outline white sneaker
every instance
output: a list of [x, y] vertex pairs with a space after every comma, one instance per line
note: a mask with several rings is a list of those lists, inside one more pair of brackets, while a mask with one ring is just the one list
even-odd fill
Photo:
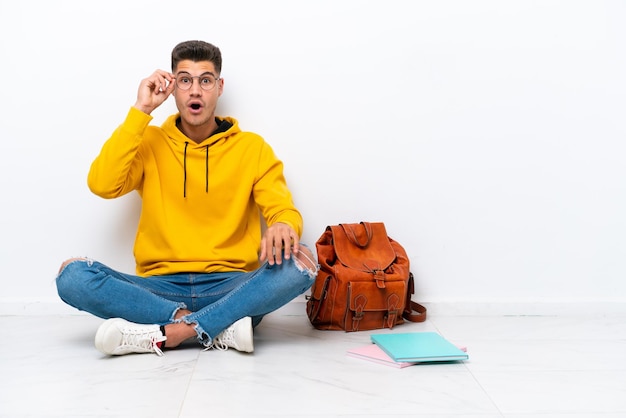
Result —
[[123, 355], [131, 353], [154, 353], [162, 357], [163, 353], [160, 347], [164, 345], [166, 338], [162, 333], [159, 325], [145, 325], [133, 323], [120, 318], [114, 318], [106, 321], [99, 327], [95, 337], [95, 345], [98, 350], [107, 355]]
[[254, 349], [253, 344], [253, 330], [251, 317], [245, 317], [233, 323], [233, 324], [221, 333], [217, 335], [207, 347], [207, 349], [214, 348], [221, 350], [226, 350], [229, 348], [244, 352], [252, 353]]

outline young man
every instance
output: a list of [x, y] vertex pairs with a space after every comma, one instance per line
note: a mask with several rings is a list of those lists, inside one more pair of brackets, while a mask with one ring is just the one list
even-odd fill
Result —
[[[221, 53], [217, 47], [202, 41], [189, 41], [178, 44], [172, 51], [172, 74], [159, 69], [140, 83], [136, 102], [123, 122], [104, 145], [88, 172], [88, 184], [92, 192], [104, 198], [116, 198], [136, 189], [142, 198], [142, 207], [135, 243], [136, 275], [124, 274], [88, 258], [74, 258], [62, 263], [57, 280], [58, 295], [68, 304], [106, 319], [96, 332], [95, 345], [103, 353], [111, 355], [151, 352], [161, 355], [163, 347], [175, 347], [194, 336], [206, 348], [233, 349], [245, 352], [253, 352], [253, 329], [265, 315], [279, 308], [307, 290], [313, 283], [318, 267], [312, 252], [299, 242], [303, 220], [294, 205], [283, 174], [283, 164], [259, 135], [242, 131], [234, 117], [215, 117], [216, 106], [224, 87], [221, 71]], [[170, 96], [174, 96], [179, 113], [169, 117], [161, 127], [152, 126], [150, 114]], [[268, 227], [262, 235], [260, 214]]]

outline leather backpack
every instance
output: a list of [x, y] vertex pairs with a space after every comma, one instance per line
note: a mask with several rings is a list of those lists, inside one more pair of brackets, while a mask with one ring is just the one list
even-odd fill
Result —
[[316, 247], [320, 269], [307, 300], [307, 316], [314, 327], [321, 330], [343, 330], [348, 332], [386, 328], [390, 329], [406, 320], [414, 322], [426, 321], [426, 307], [411, 300], [414, 290], [414, 278], [410, 271], [410, 263], [405, 250], [400, 244], [387, 236], [385, 225], [381, 222], [362, 222], [357, 223], [328, 226], [316, 243]]

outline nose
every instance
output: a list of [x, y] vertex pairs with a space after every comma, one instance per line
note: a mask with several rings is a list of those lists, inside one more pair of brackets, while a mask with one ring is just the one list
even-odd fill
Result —
[[200, 86], [200, 79], [197, 80], [197, 83], [196, 81], [196, 77], [192, 77], [191, 80], [191, 86], [186, 90], [190, 93], [187, 93], [193, 95], [197, 95], [201, 94], [202, 90]]
[[197, 95], [201, 94], [202, 90], [200, 86], [200, 79], [192, 78], [192, 83], [190, 89], [190, 94]]

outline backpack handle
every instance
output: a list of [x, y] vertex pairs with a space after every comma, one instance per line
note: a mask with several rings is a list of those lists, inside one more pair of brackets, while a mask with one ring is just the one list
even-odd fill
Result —
[[349, 226], [345, 224], [340, 224], [344, 231], [349, 241], [355, 245], [360, 248], [366, 248], [369, 244], [372, 238], [373, 234], [372, 229], [370, 224], [366, 222], [360, 222], [360, 225], [362, 225], [365, 231], [366, 237], [365, 235], [366, 240], [364, 243], [360, 242], [357, 237], [355, 232], [352, 226]]

